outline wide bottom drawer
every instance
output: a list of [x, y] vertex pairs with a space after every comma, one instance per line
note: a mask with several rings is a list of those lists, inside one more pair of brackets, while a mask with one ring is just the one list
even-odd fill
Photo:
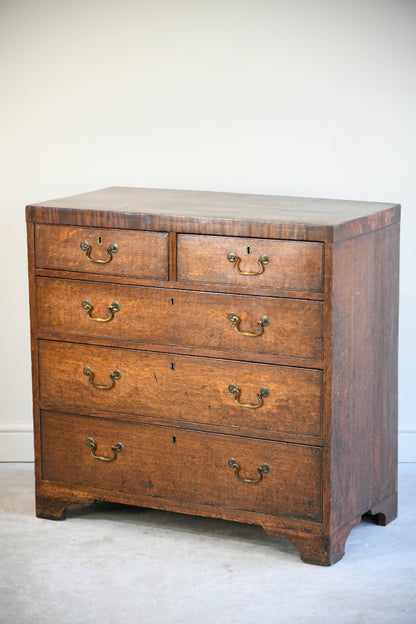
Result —
[[319, 522], [322, 518], [322, 449], [310, 446], [273, 442], [149, 425], [145, 425], [44, 411], [41, 413], [42, 479], [47, 480], [124, 492], [136, 492], [149, 497], [148, 507], [152, 507], [152, 497], [167, 498], [184, 501], [184, 512], [192, 513], [191, 506], [186, 509], [186, 504], [205, 504], [270, 514], [303, 518]]

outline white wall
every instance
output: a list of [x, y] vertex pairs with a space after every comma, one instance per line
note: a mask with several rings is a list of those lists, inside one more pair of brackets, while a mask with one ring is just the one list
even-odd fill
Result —
[[1, 259], [0, 460], [32, 458], [29, 330], [24, 217], [24, 204], [113, 185], [145, 186], [296, 195], [399, 202], [403, 205], [402, 220], [400, 386], [400, 459], [416, 461], [416, 421], [413, 396], [416, 343], [415, 315], [416, 305], [415, 253], [416, 159], [416, 1], [405, 0], [2, 0], [0, 7], [0, 124], [1, 138], [0, 195]]

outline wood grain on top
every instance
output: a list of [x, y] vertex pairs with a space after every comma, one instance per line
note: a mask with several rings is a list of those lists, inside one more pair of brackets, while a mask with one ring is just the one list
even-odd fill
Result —
[[335, 241], [352, 237], [390, 225], [400, 220], [400, 206], [395, 204], [322, 199], [196, 191], [145, 189], [122, 187], [111, 187], [70, 197], [27, 205], [27, 221], [41, 223], [167, 231], [237, 236], [250, 236], [306, 240]]

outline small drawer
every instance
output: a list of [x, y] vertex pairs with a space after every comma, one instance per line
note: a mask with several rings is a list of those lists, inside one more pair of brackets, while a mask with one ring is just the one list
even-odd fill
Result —
[[72, 227], [49, 225], [36, 225], [35, 238], [35, 259], [36, 267], [43, 268], [141, 278], [163, 280], [168, 280], [168, 233], [113, 229], [107, 229]]
[[245, 352], [306, 360], [322, 361], [323, 305], [321, 301], [210, 293], [158, 288], [126, 286], [76, 280], [61, 280], [52, 278], [38, 277], [37, 282], [38, 327], [42, 331], [76, 335], [80, 337], [96, 337], [190, 347], [196, 347], [235, 352], [243, 357]]
[[192, 504], [212, 505], [282, 516], [298, 517], [318, 522], [322, 520], [322, 450], [316, 447], [256, 440], [207, 433], [186, 431], [176, 429], [56, 413], [46, 411], [41, 413], [42, 449], [42, 478], [46, 480], [114, 491], [137, 493], [149, 501], [150, 508], [154, 499], [173, 499]]
[[322, 370], [308, 369], [158, 353], [40, 340], [39, 344], [40, 400], [44, 406], [85, 409], [136, 414], [168, 419], [223, 426], [237, 430], [279, 433], [319, 438], [321, 434], [321, 414]]
[[314, 242], [211, 236], [179, 235], [177, 245], [177, 273], [179, 281], [201, 282], [242, 286], [256, 291], [263, 288], [282, 289], [292, 291], [319, 293], [323, 291], [323, 244]]

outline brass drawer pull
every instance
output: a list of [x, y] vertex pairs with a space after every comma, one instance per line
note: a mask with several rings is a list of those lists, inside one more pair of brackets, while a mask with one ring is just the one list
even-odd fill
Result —
[[241, 260], [234, 252], [230, 252], [227, 256], [228, 260], [234, 265], [234, 269], [237, 274], [241, 275], [252, 276], [261, 274], [264, 272], [264, 268], [269, 262], [269, 258], [267, 255], [263, 255], [258, 259], [258, 263], [259, 269], [253, 272], [247, 271], [240, 271], [239, 267]]
[[257, 468], [257, 478], [254, 479], [244, 478], [239, 475], [240, 467], [237, 460], [233, 458], [228, 460], [228, 466], [233, 469], [235, 474], [236, 478], [245, 483], [258, 483], [262, 478], [263, 474], [267, 474], [270, 472], [271, 468], [269, 464], [265, 463], [261, 466]]
[[93, 383], [94, 374], [90, 367], [84, 367], [83, 372], [89, 379], [89, 383], [93, 388], [106, 390], [111, 389], [114, 385], [116, 380], [121, 379], [121, 373], [119, 370], [115, 370], [110, 374], [111, 384], [107, 386], [97, 385]]
[[258, 330], [257, 332], [246, 332], [240, 331], [239, 327], [241, 320], [238, 314], [233, 312], [229, 312], [228, 317], [229, 321], [233, 324], [235, 331], [239, 334], [244, 336], [255, 337], [262, 335], [264, 330], [263, 328], [270, 325], [270, 320], [268, 316], [262, 316], [260, 320], [257, 322]]
[[265, 387], [261, 388], [261, 389], [257, 395], [258, 400], [258, 404], [244, 404], [239, 402], [239, 398], [240, 396], [241, 390], [237, 384], [233, 383], [228, 386], [229, 392], [235, 395], [234, 398], [235, 403], [240, 407], [254, 409], [256, 409], [262, 406], [264, 402], [263, 399], [269, 397], [270, 393], [269, 388]]
[[115, 460], [118, 452], [122, 452], [124, 447], [122, 443], [118, 443], [114, 444], [111, 448], [112, 452], [112, 457], [109, 458], [107, 457], [95, 455], [95, 451], [97, 446], [93, 438], [89, 437], [86, 440], [86, 445], [91, 448], [91, 456], [95, 459], [102, 461], [109, 462]]
[[113, 254], [117, 253], [118, 249], [118, 244], [114, 243], [107, 248], [108, 258], [104, 260], [91, 258], [90, 254], [91, 252], [91, 248], [90, 244], [86, 241], [82, 241], [80, 244], [80, 248], [85, 252], [87, 259], [91, 262], [101, 264], [106, 264], [110, 262], [113, 258]]
[[114, 318], [114, 314], [119, 311], [120, 311], [121, 307], [118, 302], [113, 302], [108, 308], [110, 316], [106, 318], [92, 317], [91, 315], [93, 310], [93, 306], [90, 301], [85, 299], [81, 303], [82, 308], [87, 311], [87, 316], [90, 320], [98, 322], [106, 322], [110, 321]]

